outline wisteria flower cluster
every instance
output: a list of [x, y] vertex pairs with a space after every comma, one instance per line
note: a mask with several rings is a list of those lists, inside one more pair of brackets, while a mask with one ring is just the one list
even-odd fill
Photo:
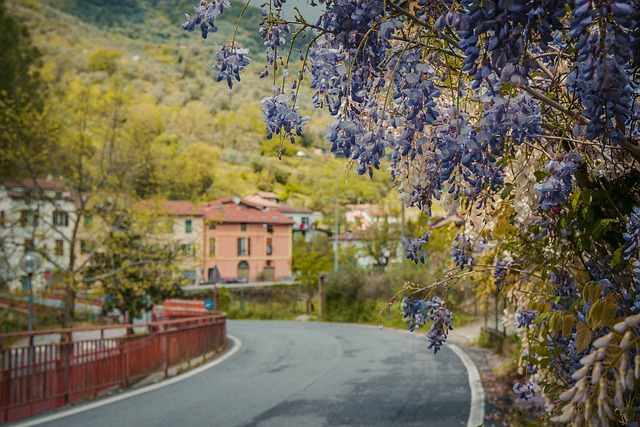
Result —
[[546, 168], [550, 175], [545, 178], [542, 182], [534, 186], [535, 191], [540, 195], [539, 203], [542, 210], [546, 211], [557, 207], [562, 204], [566, 203], [573, 186], [574, 175], [582, 159], [578, 153], [569, 153], [560, 161], [553, 160], [549, 162]]
[[425, 264], [425, 256], [429, 253], [425, 248], [424, 250], [424, 245], [428, 245], [430, 233], [431, 232], [427, 231], [420, 237], [414, 240], [407, 239], [405, 249], [406, 258], [416, 263], [416, 264], [420, 263]]
[[516, 313], [516, 323], [518, 328], [528, 328], [535, 320], [539, 313], [538, 310], [528, 310], [520, 308]]
[[[276, 24], [278, 25], [273, 25], [267, 28], [261, 27], [260, 32], [261, 37], [264, 39], [264, 44], [266, 47], [266, 63], [273, 65], [278, 56], [277, 51], [286, 45], [291, 32], [290, 26], [287, 24]], [[267, 75], [262, 73], [261, 77], [265, 77]]]
[[463, 233], [459, 233], [456, 237], [453, 244], [452, 249], [452, 255], [454, 259], [456, 267], [460, 269], [464, 269], [466, 267], [473, 268], [476, 263], [473, 257], [473, 249], [471, 240], [468, 236]]
[[263, 115], [263, 119], [267, 127], [267, 139], [271, 139], [274, 134], [280, 134], [290, 139], [291, 143], [295, 143], [295, 136], [301, 136], [304, 124], [309, 120], [309, 116], [302, 116], [299, 112], [299, 107], [294, 105], [295, 97], [292, 93], [290, 96], [282, 93], [278, 90], [273, 96], [266, 97], [262, 100], [261, 104]]
[[211, 67], [218, 72], [217, 82], [226, 81], [230, 89], [233, 87], [233, 80], [241, 81], [240, 73], [251, 61], [247, 55], [248, 51], [234, 46], [222, 46], [221, 49], [214, 54], [214, 60], [219, 64], [215, 64]]
[[521, 380], [516, 382], [513, 386], [513, 392], [519, 395], [520, 399], [527, 400], [535, 398], [536, 392], [535, 394], [536, 386], [528, 379], [524, 379], [526, 380]]
[[186, 20], [182, 25], [182, 28], [187, 31], [193, 32], [198, 26], [201, 32], [202, 38], [206, 39], [209, 32], [213, 33], [217, 31], [217, 27], [215, 25], [216, 18], [222, 14], [226, 9], [230, 9], [231, 6], [229, 0], [210, 0], [212, 1], [201, 0], [199, 6], [193, 6], [194, 15], [185, 14]]
[[625, 242], [624, 256], [627, 261], [633, 256], [637, 257], [638, 252], [640, 249], [640, 207], [635, 206], [630, 214], [626, 227], [626, 231], [623, 235]]
[[498, 291], [501, 291], [503, 287], [506, 282], [507, 269], [510, 264], [511, 263], [507, 260], [496, 259], [495, 267], [493, 276], [494, 278], [494, 283]]
[[433, 322], [427, 336], [429, 343], [428, 349], [433, 349], [436, 354], [445, 342], [448, 336], [448, 331], [453, 329], [452, 323], [453, 315], [445, 306], [445, 302], [436, 296], [429, 300], [420, 299], [414, 300], [405, 297], [402, 301], [401, 306], [403, 313], [403, 319], [411, 331], [419, 328], [429, 321]]

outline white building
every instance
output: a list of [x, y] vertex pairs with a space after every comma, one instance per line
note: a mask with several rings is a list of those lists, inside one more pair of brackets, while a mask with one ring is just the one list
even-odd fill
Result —
[[3, 283], [13, 289], [19, 288], [25, 274], [20, 267], [20, 262], [25, 252], [32, 250], [41, 253], [43, 262], [39, 270], [33, 275], [33, 288], [42, 287], [51, 278], [56, 265], [63, 265], [68, 262], [72, 228], [75, 219], [73, 215], [76, 209], [70, 194], [64, 191], [64, 187], [61, 183], [50, 180], [36, 180], [26, 179], [18, 181], [6, 181], [0, 184], [0, 288]]

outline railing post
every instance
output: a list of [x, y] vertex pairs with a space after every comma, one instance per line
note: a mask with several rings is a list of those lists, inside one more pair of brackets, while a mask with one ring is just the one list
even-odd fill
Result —
[[11, 371], [11, 349], [0, 350], [0, 368], [2, 371], [2, 392], [0, 398], [0, 405], [2, 409], [0, 416], [0, 422], [4, 423], [8, 422], [8, 409], [10, 401], [10, 393]]
[[128, 387], [129, 383], [129, 353], [128, 349], [129, 343], [129, 339], [128, 328], [127, 332], [123, 338], [122, 336], [121, 355], [123, 374], [123, 388]]
[[168, 341], [167, 325], [163, 324], [161, 330], [162, 338], [163, 368], [166, 379], [168, 376], [168, 344], [167, 339]]
[[71, 361], [73, 350], [73, 344], [70, 333], [63, 333], [60, 337], [60, 359], [62, 367], [64, 394], [64, 403], [66, 404], [70, 403], [72, 384], [71, 377]]

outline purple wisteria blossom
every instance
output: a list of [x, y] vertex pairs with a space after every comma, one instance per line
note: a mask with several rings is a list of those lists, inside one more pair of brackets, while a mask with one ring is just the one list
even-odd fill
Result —
[[526, 310], [521, 308], [516, 311], [516, 323], [518, 328], [526, 328], [534, 322], [539, 313], [538, 310]]
[[295, 106], [295, 98], [293, 94], [290, 96], [282, 93], [278, 90], [274, 95], [263, 98], [261, 104], [263, 115], [263, 119], [268, 130], [267, 139], [273, 138], [274, 134], [290, 139], [291, 143], [295, 143], [295, 136], [302, 136], [302, 126], [309, 120], [309, 116], [302, 116], [299, 112], [299, 107]]
[[452, 322], [453, 315], [445, 306], [445, 302], [436, 296], [429, 300], [420, 299], [414, 300], [405, 297], [402, 301], [401, 306], [403, 313], [403, 319], [411, 331], [419, 328], [429, 321], [433, 322], [427, 336], [429, 343], [428, 349], [433, 349], [436, 354], [445, 342], [448, 336], [448, 331], [453, 329]]
[[222, 48], [214, 54], [214, 60], [219, 63], [212, 65], [213, 70], [218, 71], [217, 82], [226, 81], [230, 89], [233, 87], [233, 80], [240, 81], [240, 73], [251, 61], [247, 55], [248, 51], [234, 46], [222, 46]]
[[415, 262], [416, 264], [420, 263], [425, 264], [425, 257], [428, 253], [427, 249], [426, 251], [422, 246], [428, 244], [430, 235], [429, 230], [420, 237], [414, 240], [407, 239], [405, 242], [405, 248], [406, 258], [410, 260]]
[[625, 241], [624, 259], [628, 260], [633, 256], [637, 257], [640, 249], [640, 207], [635, 206], [629, 216], [626, 226], [626, 232], [622, 234]]
[[208, 34], [218, 31], [215, 25], [215, 19], [223, 13], [223, 12], [231, 7], [229, 0], [214, 0], [210, 2], [204, 0], [200, 0], [199, 6], [192, 5], [194, 15], [185, 14], [186, 21], [182, 24], [182, 28], [187, 31], [193, 32], [198, 26], [201, 32], [202, 38], [206, 39]]
[[536, 396], [535, 389], [535, 385], [528, 379], [520, 380], [515, 383], [513, 387], [514, 393], [518, 394], [521, 399], [527, 400], [531, 399]]
[[459, 233], [456, 237], [452, 246], [452, 255], [454, 259], [456, 267], [463, 269], [466, 267], [473, 268], [476, 264], [476, 263], [473, 257], [473, 252], [472, 243], [470, 239], [463, 233]]
[[495, 269], [493, 275], [494, 279], [494, 283], [498, 291], [501, 291], [506, 281], [507, 268], [510, 264], [508, 260], [496, 259]]
[[539, 200], [540, 208], [545, 211], [558, 207], [558, 205], [566, 203], [571, 192], [573, 184], [574, 175], [582, 159], [581, 155], [576, 153], [568, 153], [559, 161], [550, 161], [546, 168], [550, 175], [544, 178], [542, 182], [534, 185], [534, 189], [540, 196]]

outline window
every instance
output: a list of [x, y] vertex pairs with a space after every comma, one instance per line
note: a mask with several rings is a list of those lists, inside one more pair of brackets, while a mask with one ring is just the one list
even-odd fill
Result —
[[5, 211], [0, 211], [0, 227], [5, 227]]
[[247, 231], [247, 223], [241, 223], [240, 226], [240, 231], [245, 232]]
[[267, 238], [267, 242], [266, 253], [268, 255], [272, 255], [273, 253], [273, 245], [272, 238]]
[[55, 255], [61, 256], [64, 255], [64, 241], [62, 240], [56, 240], [55, 245]]
[[195, 255], [195, 249], [193, 245], [191, 244], [182, 244], [180, 247], [180, 252], [182, 255], [186, 255], [190, 256]]
[[249, 256], [250, 254], [250, 239], [248, 238], [238, 238], [238, 255], [241, 256]]
[[21, 210], [21, 215], [20, 220], [21, 226], [37, 226], [38, 224], [38, 216], [36, 212], [35, 211], [27, 210], [23, 210], [22, 212]]
[[84, 219], [84, 225], [85, 227], [89, 227], [91, 225], [92, 221], [92, 215], [88, 213], [85, 213], [83, 217]]
[[300, 230], [308, 230], [310, 229], [309, 224], [309, 218], [307, 217], [302, 217], [301, 220]]
[[185, 219], [185, 232], [188, 233], [192, 233], [192, 229], [193, 229], [192, 225], [192, 221], [191, 219], [187, 219], [186, 221]]
[[272, 224], [268, 224], [266, 228], [268, 233], [273, 233], [274, 229], [273, 230], [273, 226]]
[[95, 245], [93, 242], [86, 240], [81, 240], [80, 243], [80, 253], [82, 254], [86, 254], [90, 253], [93, 249]]
[[68, 226], [68, 214], [65, 212], [57, 210], [53, 212], [53, 225], [58, 226]]
[[216, 242], [216, 239], [214, 238], [209, 238], [209, 255], [211, 256], [215, 256], [216, 250], [215, 246]]

